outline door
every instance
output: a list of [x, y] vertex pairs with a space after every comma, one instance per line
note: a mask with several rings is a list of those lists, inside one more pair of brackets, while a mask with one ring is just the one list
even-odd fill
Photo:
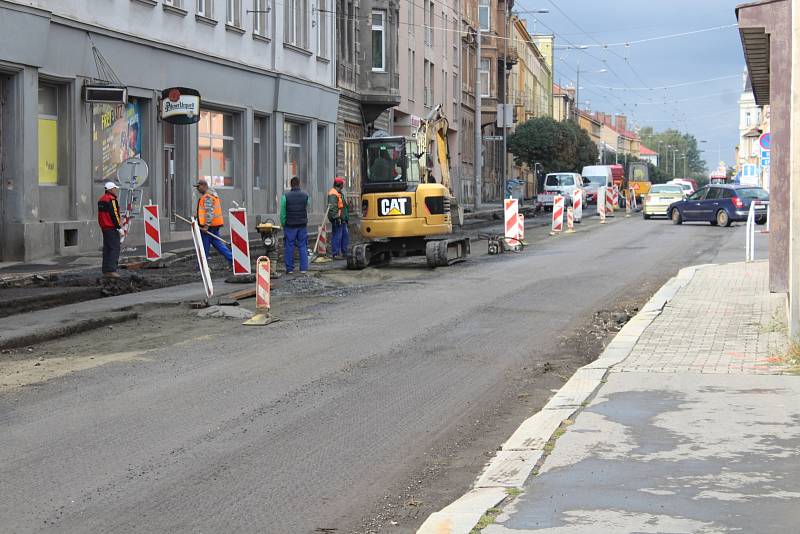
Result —
[[702, 209], [702, 202], [705, 198], [708, 188], [704, 188], [689, 196], [689, 198], [685, 201], [682, 216], [685, 221], [689, 221], [698, 220]]
[[700, 211], [698, 214], [698, 220], [705, 221], [712, 221], [716, 218], [716, 213], [720, 206], [721, 198], [721, 188], [717, 187], [710, 187], [704, 199], [700, 202], [701, 206]]
[[[7, 216], [8, 212], [5, 205], [6, 197], [6, 156], [4, 148], [4, 125], [6, 96], [5, 94], [6, 78], [0, 75], [0, 230], [5, 226], [5, 221], [11, 218]], [[2, 231], [0, 234], [0, 261], [5, 260], [5, 237], [8, 232]]]
[[175, 201], [176, 197], [175, 184], [175, 147], [170, 145], [164, 145], [164, 188], [165, 196], [164, 200], [165, 208], [165, 213], [172, 227], [176, 221], [176, 205]]

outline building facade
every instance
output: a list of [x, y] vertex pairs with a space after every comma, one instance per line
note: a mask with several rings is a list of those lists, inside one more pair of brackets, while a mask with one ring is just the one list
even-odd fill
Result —
[[553, 118], [558, 121], [574, 120], [575, 116], [575, 89], [571, 87], [563, 87], [558, 84], [553, 84]]
[[[149, 177], [143, 187], [143, 198], [161, 206], [163, 240], [188, 239], [187, 228], [175, 216], [190, 216], [195, 210], [192, 184], [204, 177], [221, 193], [225, 209], [235, 201], [255, 213], [276, 214], [280, 195], [291, 177], [297, 175], [311, 194], [313, 211], [321, 214], [325, 203], [324, 192], [333, 171], [338, 98], [334, 65], [334, 9], [329, 0], [291, 0], [284, 2], [225, 0], [32, 0], [23, 2], [0, 0], [0, 203], [4, 230], [0, 236], [0, 261], [23, 260], [95, 250], [101, 245], [96, 222], [96, 200], [105, 181], [115, 178], [120, 162], [131, 155], [143, 158], [149, 166]], [[174, 125], [160, 120], [158, 109], [163, 89], [186, 86], [201, 93], [200, 122], [190, 125]], [[127, 89], [127, 102], [116, 105], [86, 103], [83, 93], [84, 84], [117, 81]], [[143, 242], [142, 224], [134, 222], [130, 241], [134, 246]]]
[[739, 140], [736, 165], [739, 171], [744, 164], [758, 164], [760, 159], [760, 153], [759, 138], [763, 131], [769, 131], [769, 129], [763, 130], [762, 128], [765, 117], [765, 111], [768, 118], [768, 106], [764, 109], [756, 104], [751, 83], [746, 68], [743, 75], [743, 89], [739, 99]]
[[360, 213], [361, 204], [359, 199], [361, 187], [360, 148], [360, 139], [377, 130], [389, 131], [391, 127], [388, 109], [400, 103], [398, 56], [398, 38], [399, 2], [392, 0], [336, 0], [336, 80], [340, 93], [336, 138], [336, 173], [344, 178], [352, 214]]

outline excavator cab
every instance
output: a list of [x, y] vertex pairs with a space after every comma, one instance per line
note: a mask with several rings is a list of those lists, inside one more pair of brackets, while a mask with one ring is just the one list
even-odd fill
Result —
[[362, 139], [362, 194], [377, 192], [404, 191], [420, 183], [420, 169], [416, 141], [402, 137], [378, 137]]

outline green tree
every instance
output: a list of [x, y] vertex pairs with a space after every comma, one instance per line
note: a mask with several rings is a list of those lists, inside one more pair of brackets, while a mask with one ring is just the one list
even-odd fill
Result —
[[556, 172], [580, 172], [583, 166], [594, 164], [597, 160], [598, 154], [597, 149], [586, 132], [570, 121], [560, 122], [548, 117], [538, 117], [525, 122], [517, 126], [516, 131], [509, 137], [508, 144], [509, 151], [514, 157], [517, 164], [525, 163], [532, 168], [536, 162], [542, 165], [542, 169], [545, 173]]
[[639, 133], [641, 144], [659, 153], [659, 161], [658, 170], [670, 179], [684, 176], [684, 163], [681, 155], [686, 155], [686, 174], [690, 177], [697, 179], [705, 178], [708, 172], [705, 162], [701, 156], [697, 140], [693, 135], [673, 129], [669, 129], [661, 132], [655, 132], [652, 127], [647, 126], [642, 128]]

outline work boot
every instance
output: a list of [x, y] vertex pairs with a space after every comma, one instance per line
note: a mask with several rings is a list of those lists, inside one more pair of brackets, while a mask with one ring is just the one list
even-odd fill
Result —
[[122, 277], [116, 272], [105, 272], [107, 273], [103, 273], [103, 276], [107, 278], [110, 278], [117, 279]]

